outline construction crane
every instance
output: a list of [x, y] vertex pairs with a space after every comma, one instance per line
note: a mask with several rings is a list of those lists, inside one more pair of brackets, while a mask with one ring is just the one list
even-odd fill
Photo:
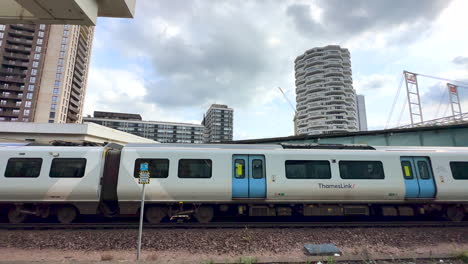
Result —
[[297, 115], [297, 112], [295, 108], [291, 102], [285, 94], [281, 87], [278, 87], [278, 88], [284, 97], [285, 99], [288, 103], [296, 115]]

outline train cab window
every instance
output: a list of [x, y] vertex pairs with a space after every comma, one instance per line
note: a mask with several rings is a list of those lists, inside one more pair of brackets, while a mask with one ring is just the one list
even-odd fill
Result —
[[430, 174], [427, 162], [423, 161], [418, 161], [417, 163], [419, 174], [421, 179], [430, 179]]
[[340, 161], [339, 163], [340, 175], [342, 179], [384, 179], [384, 174], [382, 162], [378, 161]]
[[331, 179], [331, 172], [330, 165], [329, 161], [307, 160], [288, 160], [285, 162], [286, 174], [286, 178], [291, 179]]
[[136, 159], [135, 162], [134, 172], [134, 176], [135, 178], [139, 178], [140, 166], [142, 163], [148, 163], [148, 169], [150, 176], [150, 178], [166, 178], [168, 177], [169, 167], [169, 160], [167, 159]]
[[263, 165], [263, 161], [259, 159], [256, 159], [252, 160], [252, 178], [255, 179], [260, 179], [264, 178], [264, 172]]
[[450, 166], [454, 180], [468, 180], [468, 162], [450, 162]]
[[241, 159], [236, 159], [234, 163], [235, 163], [235, 178], [241, 179], [245, 178], [245, 160]]
[[53, 158], [52, 163], [49, 175], [52, 178], [79, 178], [83, 177], [85, 173], [86, 163], [86, 158]]
[[402, 171], [403, 169], [403, 174], [404, 178], [409, 180], [414, 178], [412, 171], [412, 166], [410, 161], [401, 161]]
[[178, 169], [178, 177], [181, 178], [211, 178], [212, 174], [212, 161], [209, 159], [181, 159], [179, 160]]
[[37, 178], [40, 174], [42, 163], [42, 158], [9, 158], [5, 172], [5, 177], [20, 178]]

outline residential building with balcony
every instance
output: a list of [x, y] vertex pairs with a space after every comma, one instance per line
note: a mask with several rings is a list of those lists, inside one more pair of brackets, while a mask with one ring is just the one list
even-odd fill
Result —
[[297, 116], [295, 125], [297, 128], [297, 134], [324, 134], [339, 133], [358, 130], [358, 118], [356, 104], [356, 95], [352, 83], [352, 78], [350, 54], [348, 50], [336, 45], [331, 45], [323, 47], [319, 47], [308, 50], [303, 54], [296, 58], [295, 63], [296, 103]]
[[146, 121], [142, 120], [141, 116], [137, 114], [95, 111], [92, 117], [84, 117], [82, 122], [94, 123], [142, 137], [163, 143], [203, 143], [204, 126], [197, 124], [156, 121]]
[[83, 104], [87, 82], [89, 62], [94, 31], [94, 27], [74, 25], [17, 24], [0, 25], [0, 121], [6, 121], [56, 123], [81, 123]]
[[204, 116], [202, 123], [205, 127], [204, 142], [207, 143], [213, 143], [231, 141], [233, 140], [233, 114], [234, 110], [226, 105], [216, 104], [212, 104]]

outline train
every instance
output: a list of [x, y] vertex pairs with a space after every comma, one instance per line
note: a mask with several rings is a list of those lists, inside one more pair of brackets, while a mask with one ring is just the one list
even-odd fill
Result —
[[101, 215], [109, 217], [136, 216], [140, 213], [142, 186], [139, 182], [140, 171], [143, 163], [149, 173], [150, 183], [145, 186], [145, 205], [144, 216], [147, 222], [156, 223], [163, 221], [192, 219], [202, 223], [207, 223], [220, 216], [238, 217], [339, 216], [411, 216], [430, 215], [443, 216], [452, 221], [462, 221], [468, 212], [468, 148], [458, 147], [375, 147], [364, 145], [326, 145], [304, 144], [253, 145], [245, 144], [128, 144], [124, 146], [111, 144], [104, 146], [0, 146], [0, 214], [11, 223], [22, 223], [28, 218], [56, 218], [61, 223], [71, 223], [81, 215]]

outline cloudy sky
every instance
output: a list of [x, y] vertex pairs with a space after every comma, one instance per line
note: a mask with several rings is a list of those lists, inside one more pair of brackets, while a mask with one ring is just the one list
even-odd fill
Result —
[[[211, 103], [226, 104], [235, 109], [234, 138], [239, 139], [285, 136], [293, 134], [293, 111], [277, 88], [282, 87], [291, 101], [295, 105], [294, 59], [308, 49], [335, 43], [349, 49], [351, 53], [354, 89], [365, 96], [369, 129], [381, 129], [385, 127], [404, 70], [468, 82], [468, 15], [468, 0], [367, 0], [289, 0], [228, 1], [212, 0], [189, 1], [179, 0], [137, 0], [135, 19], [99, 19], [96, 28], [84, 114], [92, 114], [94, 110], [140, 113], [145, 120], [154, 120], [198, 123]], [[425, 120], [451, 114], [444, 82], [421, 77], [419, 81]], [[402, 89], [388, 126], [406, 125], [409, 121], [408, 109], [404, 108], [404, 94]], [[468, 112], [468, 87], [460, 90], [463, 101], [462, 107]]]

